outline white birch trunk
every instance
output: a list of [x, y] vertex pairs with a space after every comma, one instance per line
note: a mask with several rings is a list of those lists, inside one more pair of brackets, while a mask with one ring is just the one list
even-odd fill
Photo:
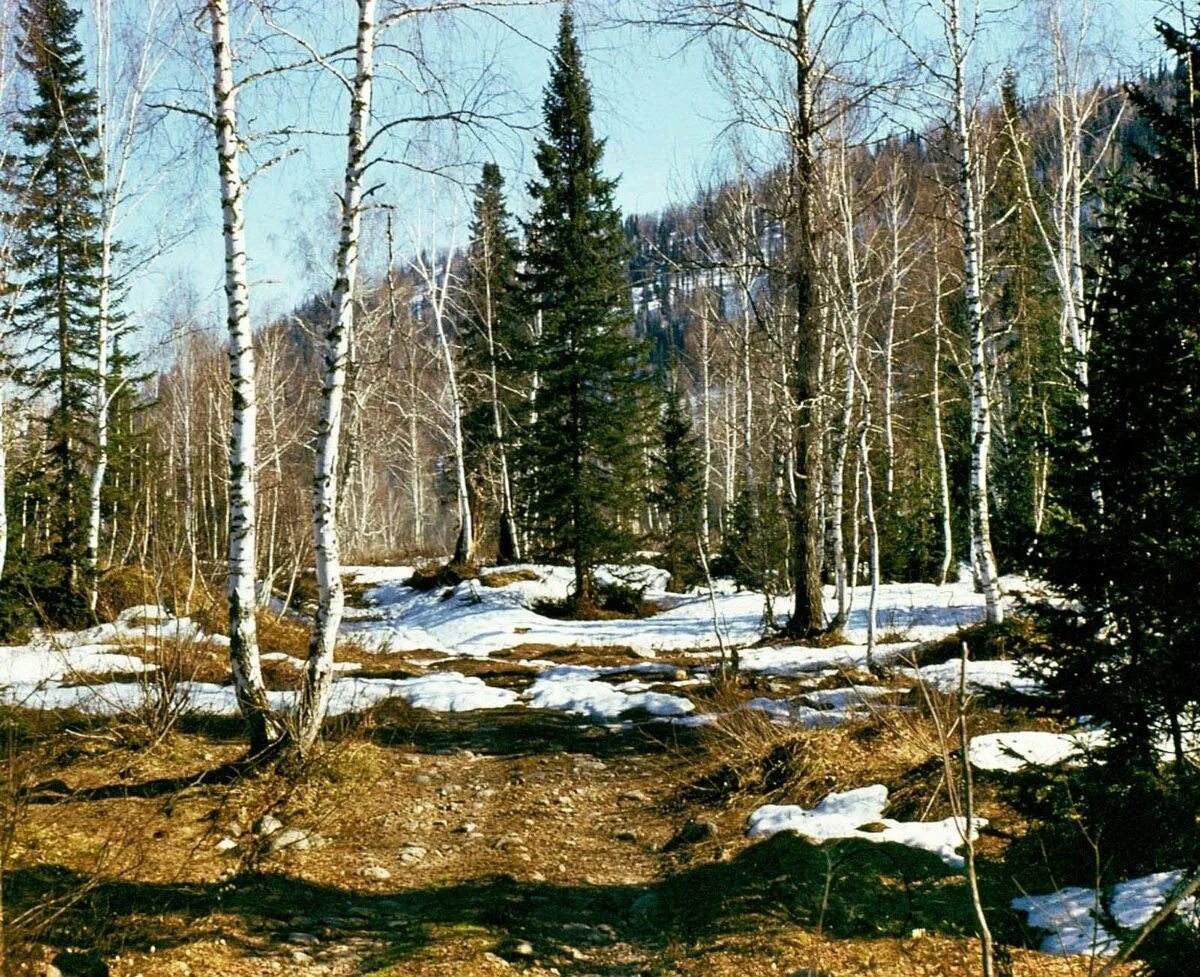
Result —
[[964, 287], [971, 352], [971, 381], [970, 385], [972, 452], [970, 479], [970, 497], [972, 516], [972, 549], [979, 585], [984, 595], [987, 621], [994, 624], [1002, 622], [1004, 616], [997, 569], [990, 536], [989, 463], [991, 441], [991, 411], [987, 362], [987, 338], [981, 298], [977, 232], [978, 228], [971, 147], [971, 135], [966, 102], [965, 53], [959, 18], [959, 0], [949, 0], [949, 34], [954, 74], [954, 114], [959, 153], [959, 190], [963, 241]]
[[318, 427], [312, 501], [315, 567], [319, 597], [308, 649], [308, 657], [296, 715], [296, 745], [303, 756], [317, 740], [327, 710], [332, 683], [336, 639], [344, 608], [337, 522], [339, 455], [349, 344], [353, 329], [366, 156], [374, 69], [376, 0], [357, 0], [356, 70], [351, 88], [343, 196], [341, 202], [341, 226], [331, 313], [324, 344], [324, 373], [321, 416]]
[[495, 340], [494, 311], [495, 304], [491, 289], [491, 253], [484, 256], [489, 265], [486, 276], [485, 313], [486, 338], [488, 353], [490, 393], [492, 410], [493, 430], [499, 455], [501, 499], [501, 507], [499, 531], [499, 554], [502, 561], [518, 563], [522, 560], [520, 539], [517, 531], [512, 486], [501, 404], [497, 349]]
[[227, 595], [229, 604], [230, 650], [232, 678], [239, 707], [248, 722], [251, 750], [256, 753], [265, 750], [278, 735], [278, 727], [272, 715], [261, 672], [256, 625], [256, 513], [255, 509], [256, 401], [253, 337], [250, 319], [244, 216], [245, 184], [240, 173], [240, 142], [238, 130], [228, 0], [209, 0], [208, 11], [211, 23], [214, 70], [214, 103], [216, 143], [221, 188], [225, 249], [225, 288], [227, 300], [232, 411], [229, 453], [229, 522]]
[[942, 296], [942, 278], [935, 244], [935, 291], [933, 317], [933, 350], [931, 398], [934, 444], [938, 470], [943, 550], [942, 561], [938, 582], [943, 585], [948, 579], [953, 560], [953, 534], [948, 465], [943, 432], [940, 386], [942, 314], [941, 310]]
[[701, 357], [702, 379], [702, 443], [703, 457], [701, 525], [702, 533], [702, 552], [707, 553], [710, 547], [710, 521], [709, 504], [713, 447], [712, 443], [710, 394], [711, 388], [709, 338], [709, 321], [707, 300], [702, 303], [701, 314]]
[[452, 563], [464, 565], [472, 563], [475, 557], [475, 544], [473, 518], [465, 466], [465, 451], [462, 418], [462, 402], [454, 356], [446, 326], [446, 310], [451, 281], [452, 251], [445, 256], [445, 265], [439, 280], [436, 267], [420, 265], [417, 269], [425, 279], [431, 294], [434, 323], [439, 346], [442, 352], [450, 398], [451, 439], [454, 458], [459, 520], [459, 530]]

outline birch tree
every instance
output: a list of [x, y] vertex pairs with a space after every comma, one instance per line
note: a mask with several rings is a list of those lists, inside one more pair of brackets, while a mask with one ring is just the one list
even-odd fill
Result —
[[302, 755], [316, 742], [327, 707], [332, 683], [335, 643], [344, 608], [337, 524], [340, 437], [350, 338], [353, 329], [360, 246], [360, 236], [371, 109], [376, 29], [376, 0], [357, 0], [355, 71], [351, 80], [335, 70], [335, 76], [348, 91], [350, 100], [346, 144], [347, 156], [341, 200], [340, 232], [330, 318], [323, 339], [323, 376], [321, 409], [318, 424], [312, 506], [313, 516], [315, 567], [319, 597], [309, 645], [304, 682], [297, 707], [296, 726], [297, 746]]
[[978, 20], [969, 32], [964, 32], [959, 0], [943, 0], [943, 25], [949, 54], [954, 137], [956, 141], [959, 201], [962, 239], [964, 299], [971, 357], [970, 393], [971, 405], [971, 443], [970, 496], [973, 560], [984, 597], [988, 623], [999, 624], [1004, 617], [997, 567], [992, 547], [990, 525], [989, 466], [992, 431], [992, 414], [988, 365], [988, 337], [982, 302], [978, 233], [979, 221], [972, 147], [972, 120], [968, 111], [967, 76], [970, 52], [977, 36]]
[[[475, 559], [475, 535], [470, 493], [466, 470], [462, 394], [459, 382], [455, 351], [450, 334], [451, 293], [459, 286], [452, 273], [455, 252], [452, 248], [438, 259], [419, 246], [420, 236], [415, 230], [411, 233], [416, 252], [409, 265], [422, 284], [433, 322], [447, 382], [447, 412], [450, 426], [449, 433], [453, 459], [458, 525], [455, 547], [451, 562], [460, 566], [470, 565]], [[436, 221], [430, 239], [437, 241]]]
[[[0, 209], [0, 577], [4, 570], [7, 557], [9, 537], [8, 510], [8, 386], [9, 378], [8, 341], [21, 294], [20, 286], [12, 280], [14, 249], [16, 242], [15, 226], [7, 217], [8, 209], [6, 205]], [[0, 174], [7, 172], [14, 148], [11, 144], [14, 134], [10, 122], [16, 106], [12, 103], [18, 38], [16, 5], [5, 5], [0, 11], [0, 123]], [[0, 192], [7, 188], [0, 184]]]
[[114, 0], [92, 0], [92, 15], [95, 31], [95, 54], [97, 157], [99, 197], [99, 266], [97, 274], [97, 307], [95, 369], [93, 398], [95, 453], [89, 487], [86, 558], [91, 569], [90, 604], [94, 612], [98, 597], [98, 581], [102, 491], [109, 462], [109, 417], [111, 402], [118, 391], [110, 388], [110, 360], [117, 330], [113, 312], [117, 254], [116, 235], [119, 226], [154, 189], [157, 181], [148, 179], [130, 193], [128, 183], [132, 158], [145, 135], [145, 105], [147, 94], [164, 61], [169, 46], [163, 30], [169, 8], [165, 0], [144, 0], [139, 4], [135, 32], [130, 24], [114, 16]]
[[235, 82], [229, 0], [208, 0], [207, 12], [211, 30], [213, 65], [213, 123], [220, 181], [225, 251], [225, 286], [232, 409], [229, 443], [228, 563], [227, 592], [228, 596], [231, 670], [238, 704], [248, 724], [251, 753], [263, 753], [280, 732], [269, 703], [261, 670], [255, 612], [257, 604], [256, 581], [257, 542], [256, 529], [256, 466], [257, 412], [254, 346], [250, 315], [245, 223], [246, 182], [241, 172], [241, 135], [236, 101], [241, 85]]
[[820, 582], [823, 531], [822, 488], [824, 479], [822, 366], [825, 317], [815, 264], [821, 230], [817, 216], [818, 136], [830, 124], [870, 98], [878, 84], [858, 81], [862, 63], [870, 57], [870, 24], [860, 18], [856, 5], [822, 0], [772, 0], [758, 4], [712, 0], [660, 0], [659, 21], [710, 39], [739, 123], [782, 143], [786, 159], [785, 195], [780, 217], [784, 232], [780, 271], [784, 294], [779, 303], [791, 320], [789, 389], [778, 405], [790, 422], [788, 492], [795, 492], [792, 567], [794, 604], [787, 631], [798, 637], [813, 637], [825, 628]]

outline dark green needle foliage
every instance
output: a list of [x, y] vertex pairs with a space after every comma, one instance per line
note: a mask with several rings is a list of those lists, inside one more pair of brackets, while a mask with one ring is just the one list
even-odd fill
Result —
[[1136, 88], [1131, 95], [1154, 140], [1137, 179], [1113, 190], [1096, 312], [1091, 362], [1091, 452], [1081, 450], [1059, 491], [1065, 502], [1051, 543], [1051, 577], [1074, 600], [1068, 611], [1047, 615], [1054, 629], [1051, 682], [1071, 715], [1089, 714], [1108, 726], [1112, 743], [1095, 775], [1103, 784], [1083, 805], [1091, 817], [1119, 826], [1149, 811], [1162, 811], [1151, 834], [1168, 848], [1171, 837], [1186, 838], [1190, 852], [1171, 851], [1171, 864], [1196, 858], [1195, 820], [1167, 818], [1168, 809], [1196, 807], [1198, 776], [1188, 734], [1195, 732], [1200, 699], [1200, 457], [1200, 239], [1197, 101], [1186, 80], [1200, 75], [1200, 30], [1186, 35], [1160, 23], [1160, 34], [1177, 59], [1180, 84], [1175, 97], [1161, 101]]
[[527, 228], [527, 248], [522, 278], [532, 305], [530, 314], [541, 323], [533, 359], [539, 377], [536, 412], [522, 461], [527, 483], [536, 495], [529, 502], [535, 536], [545, 556], [571, 559], [575, 566], [574, 612], [585, 617], [596, 611], [593, 571], [598, 563], [627, 554], [633, 543], [632, 523], [645, 496], [646, 371], [644, 352], [631, 336], [631, 314], [627, 268], [629, 256], [621, 216], [612, 199], [616, 182], [601, 175], [603, 144], [591, 128], [592, 101], [570, 8], [564, 10], [549, 84], [544, 97], [545, 137], [536, 145], [538, 175], [529, 188], [535, 209]]
[[661, 538], [663, 568], [671, 572], [673, 589], [685, 590], [703, 581], [703, 572], [699, 549], [702, 541], [704, 508], [703, 461], [686, 404], [677, 390], [667, 390], [659, 425], [659, 445], [654, 464], [655, 484], [652, 499], [657, 507], [662, 523]]
[[87, 477], [95, 374], [91, 364], [95, 354], [97, 327], [99, 173], [95, 93], [86, 83], [86, 63], [75, 31], [80, 15], [63, 0], [26, 0], [19, 12], [21, 65], [30, 79], [31, 103], [14, 127], [24, 146], [14, 173], [12, 194], [18, 205], [13, 219], [22, 239], [15, 267], [23, 289], [16, 320], [21, 342], [31, 352], [19, 375], [47, 404], [45, 467], [40, 484], [46, 496], [38, 502], [48, 508], [50, 533], [46, 554], [30, 554], [23, 562], [32, 584], [63, 624], [82, 599], [87, 508]]

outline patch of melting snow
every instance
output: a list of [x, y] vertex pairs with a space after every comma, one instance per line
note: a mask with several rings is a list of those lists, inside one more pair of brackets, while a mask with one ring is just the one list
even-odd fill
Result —
[[885, 700], [905, 695], [912, 690], [891, 688], [886, 686], [872, 686], [852, 685], [847, 687], [819, 690], [802, 694], [800, 698], [809, 705], [819, 708], [859, 708], [866, 711]]
[[1105, 745], [1107, 738], [1102, 730], [1084, 730], [1062, 733], [1035, 731], [1020, 731], [978, 735], [971, 739], [969, 750], [971, 764], [982, 771], [1019, 772], [1032, 768], [1055, 766], [1064, 762], [1081, 761], [1088, 751]]
[[1096, 894], [1093, 890], [1076, 887], [1068, 887], [1051, 894], [1018, 897], [1011, 902], [1012, 908], [1027, 913], [1029, 926], [1049, 931], [1039, 947], [1042, 952], [1057, 955], [1087, 955], [1106, 956], [1115, 953], [1119, 947], [1119, 943], [1096, 918]]
[[39, 642], [26, 646], [0, 647], [0, 686], [36, 686], [43, 683], [68, 680], [82, 673], [109, 673], [113, 672], [136, 673], [152, 670], [154, 666], [148, 664], [138, 657], [120, 652], [120, 646], [109, 644], [80, 644], [64, 647]]
[[607, 683], [573, 673], [575, 666], [564, 666], [541, 674], [523, 695], [530, 708], [555, 710], [586, 716], [595, 720], [616, 719], [624, 713], [638, 709], [644, 710], [654, 716], [680, 716], [692, 713], [696, 707], [689, 699], [664, 693], [644, 692], [624, 692]]
[[[443, 650], [460, 656], [479, 657], [524, 643], [582, 647], [623, 646], [640, 653], [713, 647], [717, 643], [712, 620], [713, 610], [707, 590], [675, 595], [665, 591], [669, 579], [664, 570], [649, 566], [599, 568], [597, 576], [601, 582], [624, 582], [646, 587], [647, 596], [667, 603], [670, 608], [645, 620], [565, 621], [544, 617], [532, 610], [538, 600], [565, 598], [574, 582], [570, 567], [530, 564], [502, 569], [529, 571], [537, 577], [491, 588], [469, 580], [455, 587], [418, 591], [406, 585], [408, 568], [359, 569], [357, 579], [375, 585], [366, 597], [374, 606], [376, 620], [347, 618], [342, 636], [372, 651]], [[937, 638], [983, 618], [982, 598], [966, 585], [958, 583], [942, 586], [923, 584], [887, 584], [879, 590], [879, 621], [887, 630], [900, 631], [915, 640]], [[730, 593], [724, 587], [713, 596], [726, 643], [745, 646], [761, 636], [763, 595], [747, 591]], [[858, 607], [852, 613], [847, 633], [851, 641], [865, 641], [866, 611]], [[849, 655], [854, 663], [863, 655], [861, 645], [850, 652], [826, 656], [834, 666]], [[830, 649], [805, 649], [807, 660]], [[825, 596], [830, 609], [835, 605], [831, 588]], [[823, 666], [803, 665], [802, 671]]]
[[[260, 654], [260, 660], [265, 663], [281, 662], [297, 670], [303, 670], [306, 666], [305, 660], [282, 652]], [[336, 661], [331, 664], [334, 672], [351, 672], [362, 668], [360, 663], [349, 661]]]
[[810, 729], [832, 727], [842, 725], [853, 720], [856, 715], [852, 710], [842, 709], [820, 709], [800, 704], [792, 700], [778, 700], [766, 697], [757, 697], [746, 702], [742, 708], [764, 712], [779, 724], [794, 725]]
[[828, 648], [792, 647], [776, 647], [748, 649], [741, 652], [740, 668], [744, 672], [789, 677], [842, 668], [866, 667], [866, 648], [858, 645], [842, 645]]
[[[783, 831], [793, 831], [816, 842], [838, 839], [855, 838], [875, 843], [892, 842], [935, 854], [951, 867], [961, 868], [965, 861], [955, 850], [963, 844], [966, 825], [963, 820], [952, 818], [934, 822], [902, 822], [882, 817], [889, 797], [887, 787], [879, 784], [848, 791], [832, 793], [810, 811], [796, 805], [766, 805], [758, 808], [749, 816], [748, 837], [768, 837]], [[971, 826], [973, 838], [988, 823], [985, 819], [976, 818]]]
[[[1038, 680], [1021, 674], [1022, 663], [1018, 661], [997, 660], [993, 661], [968, 661], [967, 666], [967, 685], [975, 690], [992, 691], [1005, 691], [1031, 696], [1042, 694], [1044, 690]], [[917, 681], [921, 681], [940, 692], [949, 693], [959, 689], [962, 664], [960, 660], [951, 660], [941, 663], [924, 666], [918, 669], [902, 668], [899, 672]]]
[[[1080, 887], [1066, 887], [1054, 893], [1022, 896], [1012, 900], [1011, 907], [1026, 913], [1029, 926], [1048, 931], [1040, 946], [1042, 952], [1059, 955], [1111, 956], [1119, 950], [1122, 940], [1110, 932], [1100, 920], [1109, 918], [1120, 930], [1133, 931], [1143, 927], [1185, 880], [1182, 870], [1157, 873], [1116, 884], [1107, 893]], [[1182, 902], [1177, 911], [1178, 915], [1191, 925], [1200, 926], [1200, 912], [1194, 897]]]

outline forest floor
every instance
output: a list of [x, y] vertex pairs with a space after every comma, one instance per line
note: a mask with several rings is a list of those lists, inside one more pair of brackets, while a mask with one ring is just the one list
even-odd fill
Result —
[[[456, 712], [416, 707], [395, 696], [331, 721], [326, 749], [301, 772], [246, 768], [240, 722], [231, 716], [187, 712], [161, 737], [124, 713], [12, 709], [8, 771], [27, 786], [9, 794], [13, 824], [2, 893], [15, 972], [133, 975], [575, 975], [963, 975], [979, 973], [979, 951], [962, 871], [931, 851], [855, 838], [812, 841], [788, 830], [765, 839], [747, 837], [747, 819], [764, 804], [815, 805], [831, 793], [879, 783], [889, 789], [887, 818], [925, 823], [950, 815], [933, 715], [954, 709], [935, 689], [923, 708], [870, 708], [840, 716], [835, 725], [789, 722], [745, 704], [769, 694], [776, 702], [874, 683], [853, 665], [796, 674], [748, 674], [726, 685], [688, 680], [699, 661], [695, 649], [656, 653], [658, 672], [623, 692], [664, 696], [612, 718], [518, 703]], [[1008, 906], [1014, 897], [1063, 885], [1063, 867], [1042, 847], [1022, 790], [1031, 774], [979, 771], [979, 815], [989, 820], [980, 838], [982, 884], [1006, 974], [1054, 977], [1094, 972], [1093, 959], [1035, 952], [1044, 934]], [[417, 650], [350, 653], [372, 681], [408, 682], [449, 667], [495, 690], [528, 686], [535, 652], [590, 677], [600, 670], [618, 677], [648, 660], [623, 647], [540, 647], [439, 664]], [[988, 707], [973, 715], [975, 734], [1055, 728], [1017, 708]], [[710, 722], [683, 725], [651, 714], [682, 688]], [[911, 695], [912, 680], [896, 678], [894, 700]], [[273, 687], [291, 686], [286, 670], [273, 670]], [[207, 651], [193, 666], [201, 681]]]

